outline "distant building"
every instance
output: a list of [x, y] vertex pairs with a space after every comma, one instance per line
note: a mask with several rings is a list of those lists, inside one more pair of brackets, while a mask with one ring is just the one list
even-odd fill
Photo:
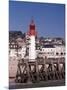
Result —
[[23, 33], [22, 35], [22, 32], [18, 31], [10, 31], [9, 34], [9, 77], [13, 78], [17, 77], [16, 76], [18, 65], [19, 59], [20, 59], [24, 58], [26, 51], [25, 41], [25, 37]]
[[25, 33], [23, 33], [20, 31], [9, 31], [9, 40], [15, 39], [14, 40], [19, 37], [24, 38], [25, 37]]
[[20, 31], [9, 31], [9, 55], [11, 56], [15, 56], [13, 55], [17, 56], [18, 55], [18, 51], [23, 48], [21, 47], [24, 46], [25, 42], [25, 34], [24, 34]]
[[41, 47], [40, 50], [36, 51], [38, 52], [38, 57], [42, 57], [53, 58], [65, 58], [65, 46], [63, 45], [45, 45]]
[[43, 45], [47, 44], [58, 45], [58, 44], [63, 45], [61, 44], [65, 45], [65, 40], [62, 38], [56, 37], [58, 38], [53, 37], [55, 38], [48, 38], [40, 37], [39, 40], [40, 40], [40, 44]]

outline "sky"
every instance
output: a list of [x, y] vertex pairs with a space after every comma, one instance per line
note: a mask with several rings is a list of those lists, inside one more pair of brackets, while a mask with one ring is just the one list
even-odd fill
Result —
[[34, 20], [34, 22], [36, 26], [36, 31], [38, 32], [38, 36], [49, 37], [60, 37], [64, 38], [65, 36], [65, 5], [63, 4], [57, 4], [41, 3], [34, 3], [30, 2], [16, 1], [9, 1], [9, 31], [22, 31], [24, 33], [25, 31], [25, 33], [29, 30], [29, 26], [31, 22], [33, 16]]

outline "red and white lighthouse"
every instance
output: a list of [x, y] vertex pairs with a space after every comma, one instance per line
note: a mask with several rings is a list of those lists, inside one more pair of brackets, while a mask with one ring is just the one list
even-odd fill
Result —
[[34, 21], [32, 20], [30, 25], [29, 28], [29, 36], [30, 40], [29, 51], [29, 61], [35, 61], [36, 57], [36, 49], [35, 40], [36, 34]]

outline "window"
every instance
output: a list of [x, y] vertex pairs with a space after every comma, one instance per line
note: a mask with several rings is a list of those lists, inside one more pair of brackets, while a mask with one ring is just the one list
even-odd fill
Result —
[[9, 53], [10, 55], [10, 51], [9, 49]]
[[17, 45], [14, 46], [17, 48]]
[[41, 51], [42, 51], [42, 48], [38, 49]]
[[62, 51], [61, 54], [62, 55], [63, 55]]
[[51, 50], [52, 52], [52, 49]]
[[44, 52], [44, 49], [43, 50]]
[[65, 51], [64, 54], [65, 56]]
[[58, 51], [56, 54], [57, 55], [59, 55]]
[[50, 52], [47, 53], [50, 54]]
[[12, 49], [12, 44], [11, 47]]
[[15, 45], [13, 45], [13, 48], [15, 48]]

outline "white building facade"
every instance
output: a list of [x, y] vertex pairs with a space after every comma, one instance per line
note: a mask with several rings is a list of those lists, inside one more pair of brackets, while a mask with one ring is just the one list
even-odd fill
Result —
[[24, 58], [26, 53], [26, 48], [25, 43], [22, 43], [22, 47], [20, 48], [17, 47], [19, 46], [15, 43], [13, 41], [10, 45], [9, 52], [9, 77], [14, 78], [15, 78], [17, 73], [18, 65], [19, 60]]
[[65, 56], [65, 46], [63, 45], [58, 45], [60, 46], [54, 45], [56, 46], [50, 45], [46, 45], [43, 47], [38, 51], [37, 52], [39, 57], [43, 57], [52, 58], [64, 58]]

